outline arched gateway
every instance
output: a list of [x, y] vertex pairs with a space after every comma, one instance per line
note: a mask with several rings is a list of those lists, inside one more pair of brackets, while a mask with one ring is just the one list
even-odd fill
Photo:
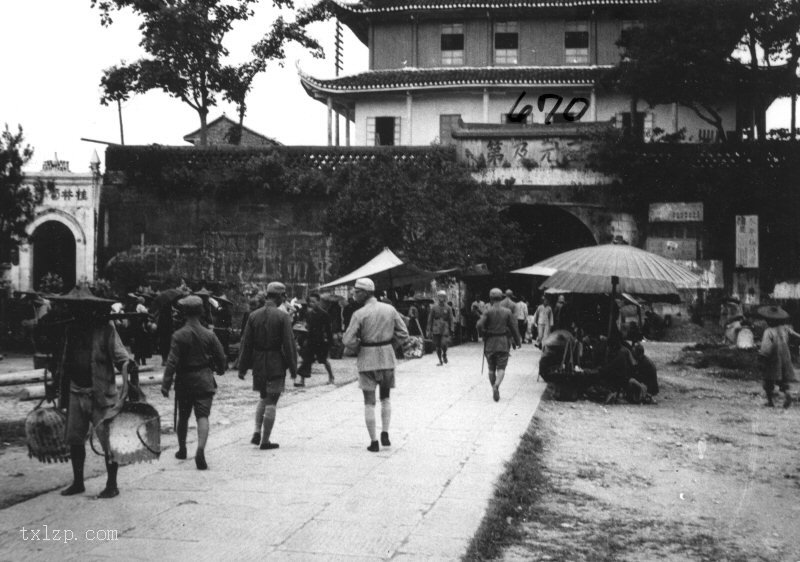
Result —
[[35, 290], [43, 290], [42, 281], [47, 274], [57, 275], [63, 282], [61, 289], [63, 291], [75, 286], [76, 278], [76, 240], [70, 228], [58, 220], [48, 220], [38, 226], [33, 232], [32, 238], [33, 272], [32, 279]]

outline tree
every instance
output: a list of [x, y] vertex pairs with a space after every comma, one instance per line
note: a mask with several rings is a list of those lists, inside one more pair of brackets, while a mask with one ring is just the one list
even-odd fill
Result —
[[[791, 118], [789, 140], [796, 140], [796, 124], [797, 71], [800, 60], [800, 0], [758, 0], [757, 9], [753, 14], [746, 39], [749, 52], [751, 68], [755, 73], [760, 66], [756, 46], [760, 46], [764, 52], [763, 63], [769, 67], [774, 63], [784, 63], [788, 90], [791, 100]], [[765, 124], [762, 120], [759, 136], [762, 140], [766, 138]]]
[[743, 79], [743, 65], [732, 57], [733, 51], [743, 34], [751, 12], [748, 1], [734, 2], [727, 0], [704, 0], [700, 2], [689, 0], [665, 0], [649, 12], [641, 27], [635, 27], [624, 32], [617, 44], [622, 50], [622, 61], [609, 80], [612, 86], [636, 99], [644, 100], [651, 106], [669, 103], [677, 103], [692, 110], [696, 115], [716, 129], [721, 140], [726, 138], [720, 111], [722, 105], [741, 84]]
[[503, 222], [500, 217], [503, 199], [496, 186], [479, 184], [471, 176], [467, 168], [461, 164], [445, 149], [438, 149], [429, 158], [397, 159], [390, 154], [378, 154], [371, 161], [352, 164], [336, 171], [333, 180], [336, 197], [327, 212], [323, 227], [330, 236], [342, 270], [354, 269], [387, 246], [418, 266], [434, 270], [486, 262], [491, 270], [504, 270], [519, 263], [522, 253], [507, 244], [521, 238], [515, 228]]
[[[101, 81], [101, 104], [126, 100], [131, 93], [142, 93], [154, 89], [160, 89], [190, 106], [198, 113], [201, 127], [200, 144], [207, 145], [206, 123], [209, 109], [216, 105], [219, 95], [237, 104], [241, 126], [246, 110], [246, 99], [255, 76], [265, 70], [270, 61], [282, 62], [285, 57], [284, 46], [289, 42], [295, 42], [311, 50], [315, 57], [322, 57], [321, 45], [306, 34], [306, 25], [327, 17], [327, 10], [318, 7], [310, 10], [300, 10], [294, 22], [288, 22], [282, 17], [277, 18], [270, 29], [252, 49], [253, 59], [237, 66], [227, 65], [223, 62], [229, 53], [223, 42], [235, 23], [248, 20], [253, 14], [251, 7], [257, 0], [239, 0], [227, 2], [223, 0], [92, 0], [92, 6], [100, 9], [102, 26], [113, 24], [111, 14], [116, 10], [131, 9], [143, 19], [140, 29], [142, 33], [141, 45], [149, 56], [129, 64], [124, 63], [105, 69]], [[293, 0], [272, 0], [276, 8], [294, 9]]]
[[7, 125], [0, 136], [0, 263], [5, 263], [10, 260], [12, 252], [16, 250], [19, 244], [27, 238], [26, 227], [33, 220], [36, 207], [41, 204], [47, 191], [53, 192], [54, 184], [37, 181], [31, 186], [25, 185], [25, 177], [22, 170], [25, 164], [29, 162], [33, 155], [33, 149], [28, 145], [24, 145], [23, 129], [19, 125], [17, 133], [12, 133]]

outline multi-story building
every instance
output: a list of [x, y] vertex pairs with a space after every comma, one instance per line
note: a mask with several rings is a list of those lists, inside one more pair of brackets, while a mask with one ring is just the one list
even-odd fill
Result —
[[[620, 50], [616, 44], [624, 28], [635, 25], [655, 0], [362, 0], [352, 5], [333, 0], [335, 14], [369, 48], [369, 70], [357, 74], [330, 79], [312, 77], [300, 71], [301, 81], [309, 95], [325, 104], [354, 123], [356, 145], [425, 145], [435, 142], [450, 142], [452, 129], [458, 122], [495, 124], [506, 123], [512, 110], [517, 117], [527, 104], [532, 111], [524, 117], [526, 123], [568, 122], [578, 116], [581, 122], [615, 122], [618, 127], [632, 124], [647, 137], [656, 127], [668, 133], [684, 128], [690, 141], [714, 140], [717, 133], [691, 110], [672, 104], [648, 108], [641, 102], [632, 121], [629, 97], [600, 88], [601, 77], [620, 62]], [[720, 113], [726, 131], [738, 130], [736, 99], [722, 100]]]

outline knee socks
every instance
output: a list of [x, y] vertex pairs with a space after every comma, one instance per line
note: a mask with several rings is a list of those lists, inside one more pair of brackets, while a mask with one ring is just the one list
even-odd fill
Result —
[[266, 401], [263, 399], [261, 399], [257, 406], [255, 417], [255, 424], [254, 433], [261, 433], [261, 432], [266, 405]]
[[[391, 405], [390, 398], [381, 399], [381, 407], [382, 429], [383, 432], [389, 432], [389, 429], [391, 417]], [[373, 413], [374, 416], [374, 410]]]
[[119, 464], [115, 462], [110, 463], [106, 461], [106, 466], [108, 475], [107, 480], [106, 488], [109, 489], [117, 488], [117, 473]]
[[270, 437], [276, 418], [276, 405], [265, 406], [263, 414], [262, 434], [261, 443], [263, 444], [269, 442]]
[[366, 425], [371, 441], [377, 441], [376, 430], [376, 425], [375, 404], [365, 404], [365, 419]]
[[496, 376], [494, 371], [489, 371], [488, 375], [489, 375], [490, 386], [494, 386], [496, 381]]

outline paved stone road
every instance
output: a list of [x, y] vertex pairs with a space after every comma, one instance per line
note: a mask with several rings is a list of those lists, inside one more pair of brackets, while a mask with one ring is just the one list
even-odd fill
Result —
[[[110, 500], [93, 499], [104, 485], [104, 477], [88, 480], [86, 495], [64, 499], [55, 491], [0, 511], [0, 560], [47, 560], [52, 559], [197, 560], [267, 559], [282, 560], [378, 560], [457, 559], [462, 555], [481, 520], [495, 482], [515, 450], [536, 409], [544, 384], [535, 380], [538, 353], [531, 345], [513, 354], [499, 404], [493, 402], [485, 373], [481, 376], [480, 344], [467, 344], [452, 349], [448, 366], [436, 367], [434, 356], [403, 362], [398, 369], [398, 387], [393, 393], [392, 446], [376, 454], [367, 452], [368, 437], [364, 426], [362, 396], [353, 383], [279, 409], [273, 439], [282, 445], [278, 451], [261, 451], [249, 444], [253, 422], [236, 423], [212, 435], [207, 453], [210, 471], [196, 471], [193, 460], [177, 461], [168, 450], [158, 462], [120, 468], [120, 497]], [[108, 530], [118, 532], [117, 540], [88, 540]], [[64, 529], [72, 532], [75, 539], [64, 543]]]

